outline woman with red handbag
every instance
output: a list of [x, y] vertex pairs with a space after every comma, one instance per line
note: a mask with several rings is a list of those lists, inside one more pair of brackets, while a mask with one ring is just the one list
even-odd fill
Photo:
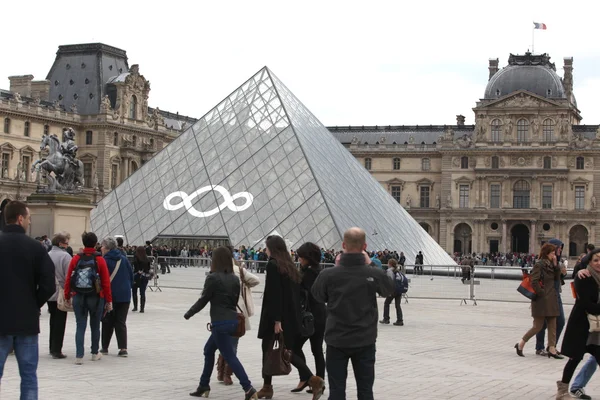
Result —
[[533, 321], [533, 327], [527, 331], [519, 343], [515, 344], [514, 347], [518, 356], [524, 357], [523, 349], [528, 340], [542, 330], [546, 321], [547, 325], [549, 350], [547, 354], [549, 358], [564, 359], [556, 352], [556, 324], [557, 318], [560, 314], [558, 296], [554, 281], [560, 278], [560, 269], [555, 266], [556, 255], [555, 252], [556, 246], [547, 243], [542, 246], [539, 259], [534, 266], [530, 275], [532, 288], [535, 292], [536, 296], [531, 302], [531, 306]]
[[211, 334], [204, 348], [205, 362], [199, 385], [195, 392], [190, 393], [190, 396], [207, 398], [211, 390], [209, 384], [215, 361], [215, 351], [219, 350], [239, 381], [245, 392], [245, 400], [257, 399], [257, 394], [234, 350], [233, 336], [238, 328], [238, 318], [237, 305], [240, 292], [240, 280], [233, 272], [233, 263], [231, 251], [225, 247], [221, 247], [213, 251], [212, 259], [211, 272], [206, 278], [201, 297], [189, 310], [184, 316], [186, 320], [200, 311], [210, 302], [211, 306], [210, 310], [211, 322], [210, 326]]

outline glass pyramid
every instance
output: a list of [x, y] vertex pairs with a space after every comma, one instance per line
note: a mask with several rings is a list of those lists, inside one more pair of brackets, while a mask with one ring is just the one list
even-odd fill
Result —
[[158, 237], [227, 237], [234, 246], [262, 246], [266, 237], [273, 232], [281, 234], [292, 249], [309, 240], [327, 249], [341, 249], [342, 232], [356, 225], [367, 231], [368, 249], [403, 251], [411, 263], [418, 251], [423, 251], [426, 264], [453, 265], [452, 259], [386, 191], [266, 66], [243, 84], [104, 198], [92, 212], [91, 225], [99, 238], [111, 235], [123, 235], [126, 243], [138, 245]]

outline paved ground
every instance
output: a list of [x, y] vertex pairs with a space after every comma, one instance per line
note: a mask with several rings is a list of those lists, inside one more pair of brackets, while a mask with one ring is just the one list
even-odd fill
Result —
[[[460, 306], [457, 300], [415, 299], [403, 305], [406, 326], [402, 327], [382, 326], [379, 331], [375, 392], [375, 399], [382, 400], [423, 398], [444, 399], [552, 399], [555, 392], [555, 381], [560, 378], [564, 362], [535, 356], [532, 342], [525, 348], [526, 358], [517, 358], [512, 347], [530, 326], [529, 305], [522, 303], [496, 302], [479, 302], [478, 306]], [[97, 362], [91, 362], [87, 354], [83, 366], [74, 366], [74, 317], [69, 316], [64, 352], [70, 357], [65, 360], [52, 360], [48, 354], [48, 313], [42, 315], [41, 353], [39, 369], [40, 399], [60, 399], [74, 397], [80, 399], [188, 399], [188, 393], [196, 387], [203, 364], [202, 348], [208, 335], [205, 326], [209, 320], [208, 308], [189, 321], [183, 320], [183, 314], [198, 297], [198, 290], [164, 288], [162, 292], [148, 292], [147, 314], [131, 313], [128, 320], [130, 358], [116, 358], [114, 344], [110, 355]], [[240, 342], [239, 356], [255, 386], [260, 387], [260, 343], [256, 337], [256, 330], [251, 330]], [[176, 269], [170, 274], [161, 277], [164, 286], [201, 287], [206, 269]], [[418, 277], [411, 290], [425, 294], [429, 290], [433, 296], [440, 291], [463, 293], [465, 289], [458, 280], [436, 278], [432, 281]], [[12, 356], [7, 362], [0, 395], [1, 399], [17, 399], [19, 380], [15, 360]], [[274, 378], [276, 399], [288, 400], [309, 399], [310, 395], [288, 393], [298, 383], [295, 369], [290, 376]], [[211, 399], [243, 399], [242, 389], [237, 385], [226, 387], [213, 381]], [[498, 289], [498, 293], [514, 291], [515, 281], [504, 284], [497, 280], [488, 292]], [[587, 392], [600, 397], [600, 384], [593, 378]], [[348, 389], [348, 399], [356, 399], [353, 382]], [[260, 292], [254, 295], [255, 304], [260, 308]], [[252, 318], [254, 329], [258, 324], [258, 315]], [[89, 331], [86, 336], [86, 348], [89, 348]], [[565, 312], [570, 313], [570, 306], [566, 306]]]

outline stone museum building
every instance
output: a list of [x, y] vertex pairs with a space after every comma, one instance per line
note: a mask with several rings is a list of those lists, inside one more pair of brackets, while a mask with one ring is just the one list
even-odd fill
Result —
[[510, 55], [507, 66], [500, 68], [498, 59], [489, 60], [489, 80], [483, 96], [474, 107], [475, 125], [465, 125], [465, 117], [459, 115], [455, 125], [403, 126], [364, 126], [334, 127], [328, 128], [390, 193], [447, 252], [467, 253], [474, 252], [537, 252], [544, 241], [556, 236], [565, 242], [565, 253], [572, 257], [584, 252], [584, 246], [597, 240], [596, 225], [599, 215], [597, 200], [600, 196], [600, 131], [598, 125], [581, 125], [582, 118], [573, 91], [573, 58], [564, 58], [562, 79], [549, 55]]
[[173, 139], [195, 119], [149, 107], [150, 82], [141, 74], [138, 64], [129, 66], [126, 51], [99, 43], [60, 46], [55, 59], [45, 79], [36, 81], [32, 75], [10, 76], [10, 90], [0, 90], [0, 198], [23, 200], [36, 190], [36, 174], [31, 174], [31, 167], [34, 162], [44, 156], [45, 152], [39, 150], [42, 136], [55, 134], [61, 139], [63, 128], [72, 127], [76, 132], [77, 156], [84, 163], [84, 194], [94, 203], [107, 194]]

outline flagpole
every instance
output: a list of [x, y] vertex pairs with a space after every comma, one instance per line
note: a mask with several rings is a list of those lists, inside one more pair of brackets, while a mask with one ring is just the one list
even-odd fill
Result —
[[535, 26], [535, 22], [534, 25], [532, 29], [532, 54], [534, 54], [534, 42]]

